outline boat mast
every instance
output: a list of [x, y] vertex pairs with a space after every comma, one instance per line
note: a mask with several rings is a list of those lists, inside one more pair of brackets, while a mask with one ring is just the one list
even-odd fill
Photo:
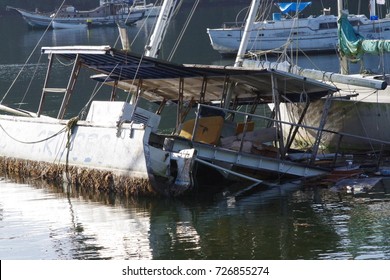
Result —
[[[241, 40], [234, 67], [242, 67], [250, 35], [256, 15], [260, 5], [260, 0], [252, 0], [251, 5], [250, 11], [245, 25], [244, 33]], [[274, 75], [271, 74], [271, 79], [273, 91], [274, 101], [274, 105], [275, 119], [281, 120], [280, 109], [280, 102], [278, 92], [278, 85]], [[279, 141], [279, 151], [282, 157], [284, 156], [285, 152], [285, 147], [283, 139], [283, 134], [282, 127], [280, 122], [276, 122], [276, 128], [280, 136]], [[233, 89], [234, 91], [235, 84], [230, 84], [226, 98], [225, 105], [225, 109], [229, 106]]]
[[376, 0], [370, 0], [369, 6], [370, 18], [371, 19], [376, 16], [376, 10], [375, 8]]
[[[340, 55], [340, 73], [344, 75], [348, 75], [349, 73], [349, 67], [348, 62], [345, 56]], [[343, 11], [343, 0], [339, 0], [337, 1], [338, 9], [338, 19], [340, 19], [342, 15]], [[337, 37], [340, 39], [340, 36]], [[338, 20], [338, 24], [339, 26], [339, 22]], [[340, 46], [340, 41], [339, 44]], [[339, 28], [338, 29], [339, 31]]]
[[[238, 50], [235, 62], [234, 67], [242, 67], [243, 65], [244, 58], [248, 44], [249, 39], [252, 28], [253, 23], [255, 19], [257, 12], [259, 8], [260, 0], [252, 0], [251, 5], [250, 11], [245, 25], [244, 34], [242, 38], [240, 43], [239, 50]], [[223, 107], [227, 109], [228, 108], [229, 108], [232, 95], [235, 85], [231, 82], [227, 91], [226, 97], [223, 103]]]
[[259, 8], [260, 2], [260, 0], [253, 0], [251, 6], [250, 10], [245, 26], [244, 33], [241, 40], [234, 67], [242, 67], [244, 58], [248, 44], [249, 38], [252, 28], [253, 23], [255, 20], [256, 15]]
[[152, 34], [148, 43], [145, 48], [145, 56], [157, 58], [159, 51], [167, 29], [171, 19], [173, 15], [174, 8], [176, 5], [176, 0], [164, 0], [162, 7]]

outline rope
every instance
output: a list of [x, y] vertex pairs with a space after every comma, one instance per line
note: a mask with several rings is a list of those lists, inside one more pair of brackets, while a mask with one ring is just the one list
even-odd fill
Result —
[[19, 143], [24, 144], [35, 144], [43, 142], [55, 137], [66, 131], [67, 131], [68, 139], [66, 146], [68, 148], [70, 144], [70, 138], [73, 132], [74, 128], [77, 124], [79, 118], [78, 116], [69, 120], [65, 127], [50, 136], [43, 139], [38, 140], [34, 141], [23, 141], [16, 138], [9, 134], [1, 124], [0, 125], [1, 130], [9, 137], [13, 140]]
[[20, 143], [25, 144], [35, 144], [46, 141], [57, 136], [62, 133], [66, 131], [66, 127], [63, 128], [59, 131], [50, 136], [43, 139], [38, 140], [34, 141], [25, 141], [19, 140], [9, 134], [1, 124], [0, 123], [0, 128], [3, 130], [5, 134], [13, 140]]
[[71, 140], [71, 137], [79, 119], [79, 117], [77, 116], [72, 118], [67, 122], [66, 128], [67, 132], [67, 138], [66, 149], [67, 149], [66, 156], [65, 169], [65, 173], [68, 182], [71, 182], [71, 178], [69, 175], [69, 156]]
[[58, 56], [54, 56], [56, 61], [60, 63], [60, 65], [67, 67], [72, 66], [75, 62], [75, 60], [68, 63], [66, 63], [62, 61], [61, 60]]
[[67, 122], [66, 128], [67, 132], [67, 142], [66, 146], [68, 149], [69, 151], [70, 144], [70, 140], [73, 133], [74, 129], [76, 126], [79, 119], [79, 117], [77, 116], [72, 118]]

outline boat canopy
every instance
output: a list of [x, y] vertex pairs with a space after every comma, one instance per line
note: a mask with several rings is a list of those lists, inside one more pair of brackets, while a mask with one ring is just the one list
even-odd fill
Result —
[[306, 7], [310, 6], [312, 2], [303, 2], [299, 3], [291, 2], [285, 3], [287, 2], [283, 2], [281, 3], [276, 3], [276, 4], [282, 13], [287, 14], [290, 12], [295, 12], [299, 13], [303, 11]]
[[261, 99], [265, 103], [273, 102], [274, 91], [277, 86], [280, 95], [284, 96], [285, 100], [298, 101], [302, 99], [302, 94], [309, 95], [311, 100], [320, 98], [337, 90], [335, 87], [296, 75], [276, 70], [264, 70], [245, 68], [238, 68], [230, 66], [202, 65], [192, 65], [176, 64], [153, 58], [147, 57], [106, 46], [72, 46], [68, 47], [43, 47], [42, 52], [46, 54], [54, 54], [71, 61], [77, 59], [82, 65], [99, 73], [91, 77], [100, 82], [116, 86], [124, 90], [133, 91], [140, 89], [143, 97], [153, 102], [161, 101], [162, 99], [177, 100], [180, 90], [183, 95], [183, 100], [201, 100], [205, 102], [220, 101], [229, 84], [233, 83], [233, 97], [239, 102]]
[[357, 61], [361, 59], [364, 54], [376, 54], [374, 55], [382, 54], [386, 52], [390, 52], [390, 40], [367, 40], [357, 32], [355, 30], [349, 21], [346, 14], [342, 14], [338, 21], [338, 27], [339, 47], [341, 54], [347, 57], [348, 59]]

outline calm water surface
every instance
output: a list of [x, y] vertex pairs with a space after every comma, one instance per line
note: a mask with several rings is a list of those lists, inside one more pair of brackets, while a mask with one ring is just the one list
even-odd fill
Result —
[[354, 197], [350, 195], [341, 196], [323, 189], [309, 190], [301, 190], [297, 185], [276, 187], [258, 190], [250, 195], [238, 197], [230, 194], [181, 201], [158, 199], [126, 199], [82, 192], [64, 187], [51, 186], [38, 181], [26, 184], [18, 183], [2, 178], [0, 184], [0, 259], [7, 259], [390, 259], [390, 197], [388, 193], [377, 196]]
[[[229, 191], [211, 197], [200, 197], [184, 200], [125, 198], [89, 193], [65, 186], [55, 186], [36, 180], [25, 181], [21, 179], [8, 178], [0, 174], [0, 259], [390, 259], [390, 211], [389, 190], [385, 187], [378, 193], [362, 196], [342, 195], [317, 187], [303, 189], [297, 184], [267, 188], [260, 188], [241, 197]], [[41, 38], [43, 32], [39, 30], [29, 30], [20, 16], [0, 16], [0, 34], [7, 42], [0, 45], [0, 99], [12, 87], [5, 99], [4, 104], [19, 105], [23, 108], [35, 110], [40, 95], [46, 67], [47, 57], [40, 58], [40, 46], [79, 44], [114, 45], [118, 42], [117, 28], [107, 28], [71, 31], [67, 30], [49, 31]], [[174, 62], [231, 65], [233, 59], [223, 59], [211, 49], [206, 32], [206, 27], [219, 27], [223, 21], [231, 21], [242, 7], [238, 6], [226, 9], [202, 7], [195, 15], [173, 59]], [[130, 38], [134, 41], [132, 50], [141, 53], [153, 22], [149, 20], [128, 28]], [[168, 30], [166, 42], [161, 53], [163, 58], [167, 58], [188, 14], [188, 10], [179, 14]], [[324, 66], [329, 71], [337, 69], [337, 58], [333, 56], [302, 58], [303, 64]], [[90, 92], [93, 87], [86, 76], [80, 83], [81, 91]], [[12, 83], [22, 68], [17, 84]], [[81, 96], [75, 103], [82, 103], [85, 97]], [[61, 81], [61, 68], [57, 74]], [[24, 65], [31, 53], [31, 59]], [[70, 66], [63, 65], [64, 70]], [[76, 105], [75, 114], [79, 110]]]

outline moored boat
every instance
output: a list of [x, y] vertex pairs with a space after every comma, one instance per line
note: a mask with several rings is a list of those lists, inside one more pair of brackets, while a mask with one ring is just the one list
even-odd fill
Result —
[[32, 27], [39, 28], [46, 28], [50, 26], [55, 19], [57, 24], [67, 24], [71, 25], [80, 24], [87, 24], [90, 26], [99, 26], [116, 25], [116, 22], [121, 21], [128, 25], [130, 25], [140, 20], [144, 17], [144, 12], [140, 11], [135, 11], [130, 13], [124, 12], [124, 8], [129, 6], [124, 1], [112, 0], [109, 1], [101, 1], [100, 6], [94, 9], [85, 11], [79, 11], [73, 6], [68, 5], [60, 7], [58, 10], [51, 12], [28, 11], [26, 10], [9, 6], [6, 8], [9, 10], [15, 10], [22, 15], [23, 19]]
[[[304, 17], [303, 14], [304, 9], [312, 3], [310, 2], [299, 2], [299, 4], [293, 2], [285, 3], [277, 3], [276, 6], [280, 9], [278, 13], [274, 13], [272, 20], [255, 21], [252, 26], [248, 43], [247, 51], [262, 51], [290, 49], [307, 53], [310, 52], [331, 52], [335, 53], [337, 50], [338, 37], [337, 32], [337, 16], [330, 14], [330, 9], [325, 9], [321, 15]], [[213, 49], [224, 55], [236, 55], [243, 35], [244, 25], [241, 23], [225, 23], [222, 28], [208, 28], [207, 31]], [[390, 38], [390, 18], [385, 18], [379, 19], [375, 16], [368, 18], [362, 14], [355, 15], [349, 14], [348, 19], [355, 29], [366, 38], [377, 39]], [[266, 6], [263, 10], [269, 10]]]

